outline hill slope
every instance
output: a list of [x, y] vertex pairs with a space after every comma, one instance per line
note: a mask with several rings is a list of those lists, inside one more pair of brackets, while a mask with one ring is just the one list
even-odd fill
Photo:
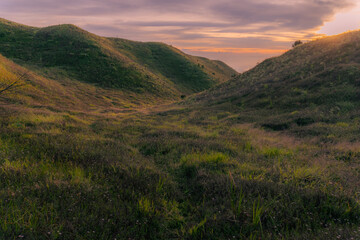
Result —
[[61, 25], [42, 28], [35, 28], [22, 25], [0, 19], [0, 53], [20, 64], [29, 67], [35, 66], [41, 69], [41, 72], [48, 72], [60, 68], [65, 76], [82, 81], [96, 84], [103, 87], [109, 87], [130, 90], [136, 92], [149, 92], [162, 96], [177, 96], [181, 94], [188, 94], [206, 89], [217, 83], [227, 80], [236, 72], [226, 65], [205, 59], [189, 56], [174, 48], [161, 43], [143, 43], [100, 37], [85, 31], [73, 25]]
[[299, 126], [311, 125], [318, 122], [331, 123], [351, 120], [358, 115], [360, 104], [360, 31], [354, 31], [335, 36], [323, 38], [298, 46], [279, 57], [268, 59], [257, 66], [234, 79], [215, 87], [210, 90], [195, 96], [193, 100], [203, 103], [207, 106], [212, 106], [211, 109], [229, 109], [233, 111], [242, 113], [237, 117], [238, 121], [259, 121], [263, 126], [278, 130]]
[[0, 89], [16, 81], [23, 75], [18, 84], [22, 86], [0, 94], [0, 113], [9, 111], [15, 113], [12, 111], [25, 114], [32, 112], [43, 112], [47, 114], [57, 112], [59, 113], [68, 111], [95, 114], [112, 111], [115, 115], [124, 112], [130, 112], [159, 102], [159, 98], [150, 93], [136, 94], [130, 91], [120, 91], [116, 89], [106, 89], [97, 87], [90, 84], [63, 77], [59, 77], [57, 72], [46, 74], [52, 76], [58, 76], [56, 80], [42, 76], [38, 73], [38, 69], [32, 71], [19, 65], [0, 55]]

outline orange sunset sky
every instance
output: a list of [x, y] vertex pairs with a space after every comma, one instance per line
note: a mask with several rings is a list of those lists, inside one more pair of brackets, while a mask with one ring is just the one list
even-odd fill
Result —
[[104, 0], [100, 1], [90, 0], [0, 0], [0, 17], [21, 23], [38, 27], [66, 23], [71, 23], [99, 35], [123, 38], [140, 41], [156, 41], [168, 43], [190, 54], [222, 60], [240, 72], [248, 69], [266, 58], [278, 55], [289, 49], [294, 41], [300, 39], [305, 41], [325, 35], [331, 35], [360, 28], [360, 0], [276, 0], [272, 1], [256, 0], [136, 0], [129, 1], [117, 0]]

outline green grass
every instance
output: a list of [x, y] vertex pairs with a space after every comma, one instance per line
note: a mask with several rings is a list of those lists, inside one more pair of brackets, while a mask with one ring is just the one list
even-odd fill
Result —
[[[349, 164], [331, 161], [331, 155], [325, 164], [316, 164], [316, 158], [325, 150], [319, 145], [299, 145], [298, 150], [294, 151], [285, 146], [273, 145], [279, 137], [269, 133], [254, 132], [250, 126], [228, 125], [215, 119], [205, 125], [184, 122], [185, 115], [177, 114], [171, 116], [133, 114], [107, 121], [106, 124], [98, 125], [80, 121], [75, 124], [70, 117], [58, 122], [56, 117], [35, 116], [31, 116], [32, 125], [26, 124], [21, 127], [12, 123], [24, 121], [24, 116], [19, 115], [4, 123], [2, 128], [0, 153], [1, 159], [1, 217], [0, 222], [2, 238], [15, 238], [21, 235], [29, 239], [170, 239], [219, 239], [230, 238], [277, 239], [282, 237], [302, 240], [302, 235], [316, 236], [325, 232], [340, 234], [344, 238], [358, 236], [354, 231], [358, 225], [360, 209], [353, 192], [358, 191], [356, 172]], [[209, 137], [204, 133], [217, 126], [222, 129], [216, 137]], [[44, 121], [48, 130], [44, 132]], [[353, 184], [349, 184], [349, 175]]]

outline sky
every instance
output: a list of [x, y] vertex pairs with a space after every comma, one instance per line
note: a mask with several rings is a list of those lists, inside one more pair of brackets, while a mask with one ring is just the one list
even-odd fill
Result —
[[193, 55], [204, 56], [209, 58], [222, 60], [240, 72], [247, 70], [263, 60], [270, 57], [279, 55], [289, 49], [294, 41], [300, 39], [304, 41], [319, 37], [323, 35], [331, 35], [360, 28], [360, 0], [194, 0], [60, 0], [0, 0], [0, 17], [28, 25], [41, 27], [58, 24], [69, 23], [74, 24], [86, 30], [102, 36], [116, 37], [139, 41], [150, 41], [165, 42]]

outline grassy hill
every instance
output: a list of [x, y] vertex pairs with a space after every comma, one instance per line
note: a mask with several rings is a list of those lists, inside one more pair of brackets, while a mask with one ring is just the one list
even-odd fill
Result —
[[[205, 58], [191, 56], [186, 54], [171, 46], [160, 43], [150, 43], [134, 42], [122, 39], [111, 39], [114, 43], [116, 48], [141, 65], [146, 66], [146, 69], [154, 74], [170, 80], [183, 91], [188, 91], [185, 89], [192, 89], [197, 92], [207, 89], [214, 85], [215, 82], [219, 83], [230, 79], [235, 72], [222, 62], [212, 61]], [[209, 75], [211, 80], [209, 82]]]
[[0, 20], [0, 53], [20, 64], [32, 65], [41, 68], [43, 72], [50, 71], [54, 68], [61, 69], [67, 77], [95, 84], [99, 86], [129, 90], [140, 93], [149, 92], [161, 96], [177, 96], [201, 91], [228, 79], [236, 72], [226, 65], [205, 59], [189, 56], [174, 48], [161, 43], [141, 43], [118, 39], [111, 39], [100, 37], [85, 31], [73, 25], [61, 25], [42, 28], [29, 27], [10, 22], [6, 20]]
[[[241, 114], [237, 118], [238, 122], [257, 122], [263, 126], [275, 130], [291, 129], [303, 132], [306, 126], [309, 134], [314, 130], [313, 134], [317, 134], [317, 129], [322, 128], [326, 125], [330, 126], [342, 122], [351, 122], [358, 117], [360, 102], [360, 31], [354, 31], [335, 36], [323, 38], [298, 46], [279, 57], [268, 59], [250, 70], [240, 75], [235, 79], [215, 87], [210, 90], [195, 96], [194, 99], [208, 106], [213, 110], [217, 108], [230, 110]], [[327, 134], [331, 135], [334, 133], [330, 130]]]

